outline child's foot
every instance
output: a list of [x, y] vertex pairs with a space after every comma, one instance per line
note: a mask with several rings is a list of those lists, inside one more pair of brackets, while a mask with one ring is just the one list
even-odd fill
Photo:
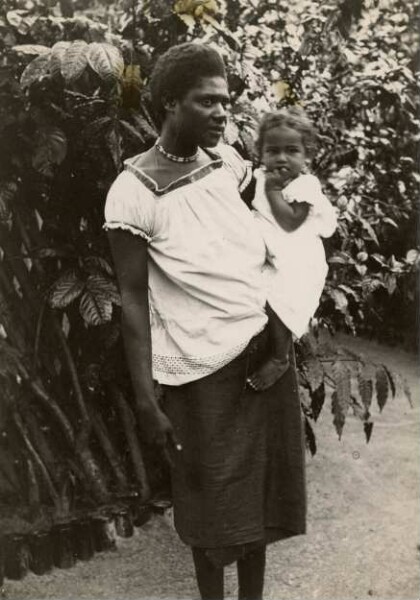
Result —
[[254, 373], [247, 379], [247, 383], [256, 391], [262, 391], [268, 389], [286, 373], [290, 366], [290, 363], [288, 359], [284, 359], [270, 358]]

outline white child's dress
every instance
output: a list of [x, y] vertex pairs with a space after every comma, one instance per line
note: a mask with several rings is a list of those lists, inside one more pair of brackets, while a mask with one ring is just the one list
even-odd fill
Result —
[[310, 206], [308, 216], [298, 228], [291, 232], [285, 231], [276, 221], [265, 193], [265, 173], [259, 169], [255, 172], [256, 188], [255, 198], [252, 204], [257, 222], [265, 239], [270, 266], [267, 270], [267, 282], [268, 288], [267, 299], [270, 306], [292, 333], [299, 338], [306, 332], [310, 320], [318, 306], [328, 270], [322, 238], [330, 237], [335, 231], [337, 224], [336, 212], [322, 191], [319, 180], [315, 176], [308, 174], [301, 175], [288, 184], [282, 191], [284, 197], [287, 202], [307, 202]]

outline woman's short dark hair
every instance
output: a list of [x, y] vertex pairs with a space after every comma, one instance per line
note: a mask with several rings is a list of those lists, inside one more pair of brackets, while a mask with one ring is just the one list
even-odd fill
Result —
[[199, 43], [187, 42], [172, 47], [158, 58], [151, 76], [150, 86], [154, 112], [160, 126], [163, 121], [166, 113], [163, 105], [164, 99], [182, 99], [189, 90], [195, 86], [200, 77], [211, 77], [218, 76], [226, 78], [226, 72], [223, 60], [217, 51], [206, 45]]
[[312, 122], [308, 117], [303, 109], [297, 106], [288, 106], [277, 111], [265, 114], [260, 122], [256, 145], [258, 159], [261, 160], [262, 150], [266, 133], [270, 130], [277, 127], [284, 126], [296, 130], [301, 134], [303, 145], [308, 156], [313, 156], [316, 146], [316, 142], [317, 136], [315, 128]]

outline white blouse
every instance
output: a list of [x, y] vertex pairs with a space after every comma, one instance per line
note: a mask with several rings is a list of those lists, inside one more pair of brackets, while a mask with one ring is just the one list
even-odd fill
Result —
[[125, 170], [116, 178], [109, 191], [105, 208], [105, 228], [126, 230], [147, 240], [149, 261], [149, 290], [153, 377], [162, 384], [178, 385], [201, 378], [219, 369], [241, 353], [252, 337], [262, 330], [267, 320], [264, 308], [266, 299], [261, 271], [265, 261], [265, 245], [251, 212], [240, 198], [239, 192], [248, 182], [251, 170], [234, 149], [225, 145], [219, 145], [216, 150], [206, 151], [212, 159], [210, 163], [161, 188], [137, 166], [138, 155], [125, 161]]

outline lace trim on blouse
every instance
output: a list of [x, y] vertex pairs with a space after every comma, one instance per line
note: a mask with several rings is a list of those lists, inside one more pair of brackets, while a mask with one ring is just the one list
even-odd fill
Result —
[[110, 230], [118, 229], [127, 231], [133, 234], [141, 237], [149, 243], [152, 241], [152, 237], [150, 236], [142, 230], [134, 227], [128, 224], [121, 222], [116, 221], [114, 222], [108, 222], [103, 225], [103, 229], [107, 231]]
[[222, 367], [241, 354], [241, 353], [247, 346], [250, 340], [246, 340], [240, 344], [238, 344], [226, 352], [204, 357], [182, 356], [170, 356], [155, 354], [153, 352], [153, 371], [157, 373], [163, 373], [173, 375], [185, 375], [194, 374], [198, 377], [207, 375]]

